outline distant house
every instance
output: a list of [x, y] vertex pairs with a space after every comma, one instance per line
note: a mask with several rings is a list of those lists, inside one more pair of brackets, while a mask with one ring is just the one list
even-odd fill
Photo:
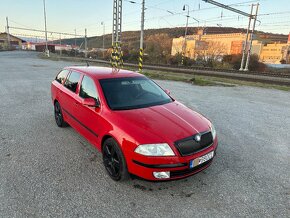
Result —
[[[35, 45], [35, 50], [39, 52], [44, 52], [46, 48], [46, 44], [44, 43], [39, 43]], [[55, 44], [48, 44], [47, 46], [48, 50], [52, 53], [55, 53]]]
[[[30, 50], [34, 51], [43, 52], [45, 51], [46, 44], [43, 42], [37, 42], [39, 43], [33, 42], [26, 42], [22, 44], [22, 50]], [[69, 51], [73, 49], [75, 49], [79, 48], [71, 45], [63, 44], [55, 44], [48, 42], [48, 48], [50, 52], [55, 53], [57, 51]]]
[[39, 43], [31, 42], [24, 42], [26, 43], [22, 43], [22, 50], [30, 50], [35, 51], [36, 50], [35, 46]]
[[9, 44], [8, 41], [8, 37], [9, 39], [11, 48], [14, 49], [21, 49], [22, 47], [22, 43], [25, 43], [26, 41], [22, 39], [17, 37], [10, 34], [9, 33], [9, 38], [8, 35], [6, 32], [2, 32], [4, 33], [0, 33], [0, 49], [7, 49]]

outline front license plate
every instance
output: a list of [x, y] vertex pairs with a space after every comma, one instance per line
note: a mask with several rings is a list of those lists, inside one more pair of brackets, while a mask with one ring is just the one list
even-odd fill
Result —
[[190, 168], [193, 168], [205, 162], [206, 162], [214, 157], [214, 151], [211, 152], [206, 154], [202, 156], [190, 161]]

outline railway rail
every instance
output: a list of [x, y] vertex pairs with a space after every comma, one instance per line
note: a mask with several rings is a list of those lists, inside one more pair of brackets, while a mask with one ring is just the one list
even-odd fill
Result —
[[[177, 66], [159, 65], [147, 65], [143, 65], [143, 69], [170, 72], [180, 73], [194, 75], [200, 75], [214, 77], [233, 79], [245, 81], [257, 82], [269, 84], [282, 85], [290, 86], [290, 73], [282, 72], [267, 72], [245, 71], [228, 70], [220, 69], [216, 69], [200, 67], [181, 67]], [[96, 59], [63, 57], [59, 57], [59, 59], [65, 60], [86, 61], [95, 63], [99, 63], [106, 64], [110, 65], [110, 61]], [[138, 69], [138, 64], [128, 63], [124, 63], [124, 66], [131, 67]]]

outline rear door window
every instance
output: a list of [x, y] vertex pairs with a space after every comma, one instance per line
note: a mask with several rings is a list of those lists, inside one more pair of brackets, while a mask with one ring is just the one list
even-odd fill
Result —
[[76, 72], [72, 72], [68, 77], [65, 82], [64, 86], [66, 87], [73, 92], [76, 92], [77, 86], [80, 79], [80, 75], [81, 77], [80, 73]]
[[61, 73], [60, 71], [58, 75], [57, 75], [55, 80], [62, 84], [63, 84], [64, 80], [65, 80], [69, 72], [68, 70], [62, 70]]
[[96, 100], [98, 99], [98, 95], [94, 81], [90, 78], [86, 76], [84, 76], [81, 84], [80, 93], [79, 92], [80, 97], [85, 98], [94, 98]]

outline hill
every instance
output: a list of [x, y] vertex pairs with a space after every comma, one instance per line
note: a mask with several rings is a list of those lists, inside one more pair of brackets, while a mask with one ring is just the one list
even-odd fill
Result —
[[[176, 27], [178, 28], [173, 28], [151, 29], [145, 30], [145, 48], [147, 45], [148, 41], [152, 40], [155, 36], [163, 36], [163, 40], [170, 41], [170, 42], [162, 42], [166, 44], [171, 43], [173, 38], [179, 37], [184, 35], [184, 27]], [[127, 31], [122, 33], [122, 40], [123, 46], [127, 47], [130, 49], [138, 49], [139, 45], [140, 35], [140, 31]], [[275, 42], [287, 42], [288, 35], [269, 33], [258, 31], [256, 35], [256, 39], [260, 40], [266, 43]], [[206, 34], [212, 34], [233, 33], [246, 33], [246, 29], [241, 28], [221, 27], [206, 27], [205, 30]], [[88, 48], [102, 48], [103, 44], [103, 36], [88, 37]], [[107, 48], [111, 47], [111, 34], [107, 34], [105, 37], [105, 47]], [[196, 34], [197, 30], [197, 27], [188, 27], [188, 35]], [[61, 42], [69, 44], [74, 44], [74, 39], [66, 39]], [[80, 45], [85, 40], [82, 38], [77, 38], [77, 44]]]

